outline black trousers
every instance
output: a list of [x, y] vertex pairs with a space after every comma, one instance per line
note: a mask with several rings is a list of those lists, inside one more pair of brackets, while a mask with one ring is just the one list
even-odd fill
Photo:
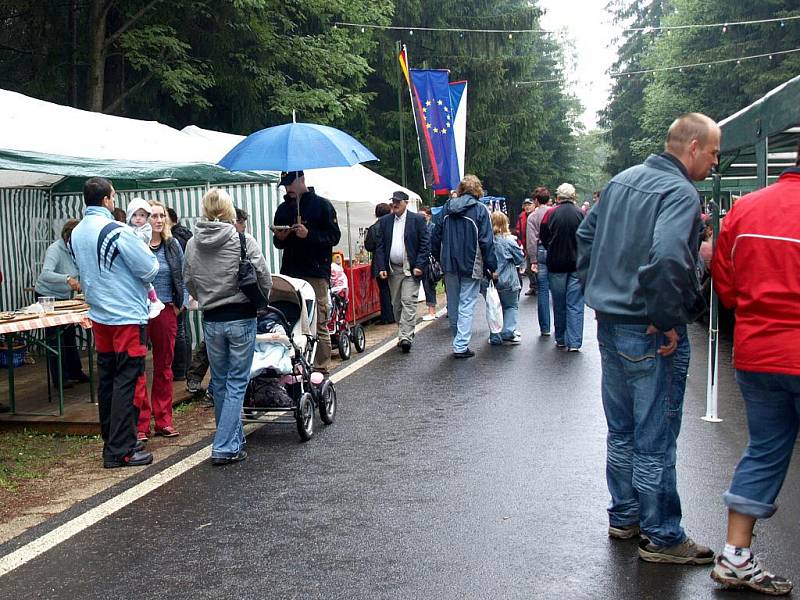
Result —
[[188, 326], [188, 310], [185, 310], [177, 316], [177, 329], [174, 348], [174, 354], [172, 366], [173, 375], [173, 379], [179, 381], [186, 378], [191, 361], [191, 343], [190, 334]]

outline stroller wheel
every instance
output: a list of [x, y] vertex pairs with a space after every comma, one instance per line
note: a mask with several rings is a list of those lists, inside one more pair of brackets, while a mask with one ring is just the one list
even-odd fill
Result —
[[351, 338], [357, 352], [361, 353], [365, 351], [366, 345], [366, 337], [364, 329], [362, 325], [358, 324], [354, 326], [351, 332]]
[[326, 379], [323, 383], [319, 392], [319, 411], [321, 420], [327, 425], [333, 424], [337, 408], [337, 397], [333, 382]]
[[302, 441], [308, 441], [314, 436], [314, 403], [310, 393], [306, 392], [301, 397], [295, 412], [295, 416], [297, 424], [297, 429]]
[[351, 351], [350, 340], [347, 334], [339, 334], [338, 337], [337, 344], [340, 357], [343, 360], [348, 360], [351, 355]]

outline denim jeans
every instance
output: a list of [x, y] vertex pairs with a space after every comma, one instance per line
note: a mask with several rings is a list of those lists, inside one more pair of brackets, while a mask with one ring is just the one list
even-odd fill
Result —
[[470, 277], [461, 277], [457, 274], [445, 273], [445, 279], [447, 302], [448, 318], [453, 336], [453, 352], [463, 352], [468, 349], [471, 338], [472, 321], [476, 302], [479, 294], [481, 281]]
[[501, 344], [503, 340], [509, 340], [515, 338], [515, 331], [517, 326], [520, 290], [498, 290], [503, 313], [503, 328], [499, 334], [490, 334], [489, 341], [493, 344]]
[[738, 513], [756, 518], [767, 518], [773, 515], [777, 509], [776, 499], [784, 481], [791, 458], [800, 423], [800, 376], [774, 373], [752, 372], [737, 370], [736, 377], [744, 399], [750, 440], [735, 470], [729, 490], [724, 495], [725, 505]]
[[216, 430], [212, 447], [212, 457], [232, 457], [245, 447], [244, 433], [241, 421], [241, 412], [253, 358], [256, 330], [256, 318], [221, 322], [203, 321], [203, 329], [212, 378], [211, 388], [214, 399]]
[[[601, 353], [602, 373], [602, 399], [608, 427], [606, 476], [611, 499], [608, 509], [610, 524], [616, 526], [640, 525], [642, 531], [656, 546], [670, 546], [681, 542], [687, 537], [680, 523], [682, 515], [676, 480], [676, 450], [682, 415], [683, 396], [676, 397], [677, 390], [683, 391], [679, 380], [685, 381], [685, 370], [681, 376], [682, 362], [688, 355], [688, 342], [685, 325], [676, 327], [680, 340], [680, 350], [667, 357], [658, 356], [657, 349], [666, 342], [663, 334], [646, 334], [647, 325], [612, 323], [598, 320], [598, 341]], [[675, 354], [679, 355], [678, 365], [674, 361]]]
[[538, 268], [537, 276], [538, 288], [537, 306], [539, 327], [541, 333], [549, 333], [551, 328], [550, 317], [550, 291], [548, 277], [548, 271], [546, 263], [547, 259], [547, 252], [543, 245], [539, 245], [537, 254]]
[[557, 273], [549, 272], [548, 277], [553, 300], [554, 337], [556, 342], [561, 345], [565, 345], [570, 348], [580, 348], [582, 344], [582, 339], [584, 319], [584, 302], [581, 284], [575, 272], [565, 273]]

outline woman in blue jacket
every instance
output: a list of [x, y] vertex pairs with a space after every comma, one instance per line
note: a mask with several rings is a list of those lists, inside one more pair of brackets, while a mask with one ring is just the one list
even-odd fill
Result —
[[[72, 232], [79, 220], [68, 220], [62, 228], [61, 237], [50, 245], [46, 252], [43, 266], [34, 288], [37, 299], [41, 297], [53, 297], [57, 300], [70, 300], [73, 291], [79, 292], [81, 288], [78, 279], [78, 270], [69, 247]], [[71, 381], [83, 383], [90, 381], [83, 371], [80, 357], [76, 345], [74, 324], [61, 327], [62, 375], [63, 388], [73, 387]], [[48, 352], [48, 363], [51, 380], [54, 387], [58, 387], [58, 362], [57, 357]], [[57, 328], [53, 327], [45, 330], [47, 344], [54, 349], [57, 344]]]

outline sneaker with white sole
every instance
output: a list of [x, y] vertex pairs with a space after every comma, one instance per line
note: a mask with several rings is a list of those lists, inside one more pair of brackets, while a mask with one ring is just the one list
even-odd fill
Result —
[[640, 529], [639, 525], [617, 526], [610, 525], [608, 529], [608, 535], [610, 538], [624, 540], [631, 539], [640, 535]]
[[648, 562], [693, 565], [700, 565], [712, 563], [715, 556], [713, 551], [709, 548], [705, 546], [696, 544], [691, 538], [687, 538], [681, 543], [671, 546], [657, 546], [651, 542], [648, 538], [643, 538], [639, 544], [638, 552], [641, 559]]
[[503, 338], [502, 341], [504, 344], [513, 345], [517, 345], [521, 344], [521, 335], [519, 335], [515, 334], [514, 337], [510, 338]]
[[763, 568], [755, 555], [751, 554], [748, 559], [737, 565], [723, 555], [718, 556], [709, 577], [727, 589], [748, 589], [765, 594], [778, 596], [789, 594], [793, 587], [792, 582], [774, 575]]
[[164, 310], [165, 306], [159, 299], [155, 301], [150, 303], [149, 310], [148, 319], [151, 320], [155, 318]]
[[431, 321], [436, 319], [436, 317], [435, 315], [427, 314], [422, 317], [422, 321]]

